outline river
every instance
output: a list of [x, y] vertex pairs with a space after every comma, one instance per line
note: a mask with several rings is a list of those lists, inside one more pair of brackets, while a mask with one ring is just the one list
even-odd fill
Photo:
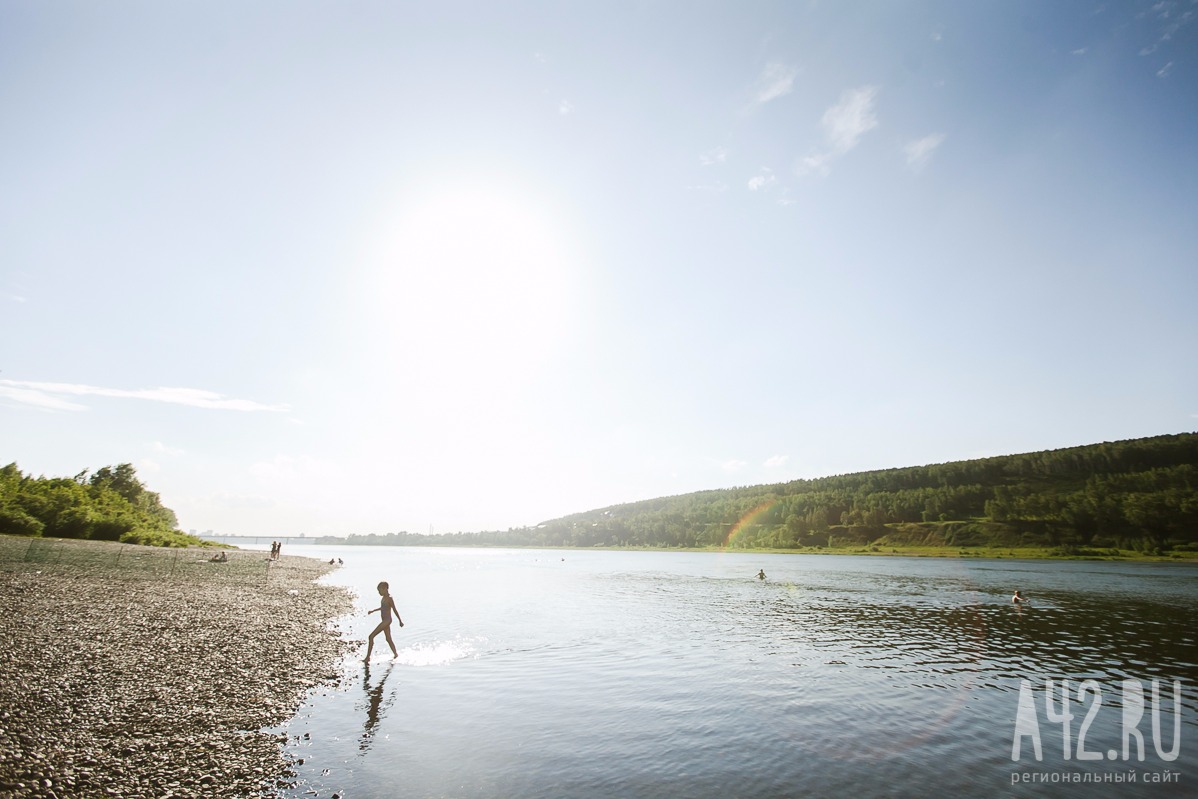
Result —
[[[354, 592], [359, 612], [338, 624], [346, 636], [362, 641], [379, 619], [377, 582], [387, 580], [406, 626], [393, 628], [399, 655], [395, 659], [380, 635], [369, 667], [360, 662], [365, 646], [343, 664], [343, 684], [314, 694], [287, 726], [288, 750], [297, 760], [297, 782], [283, 796], [495, 799], [545, 797], [734, 797], [1077, 796], [1193, 796], [1198, 782], [1198, 565], [1159, 563], [788, 555], [741, 553], [350, 547], [305, 547], [299, 554], [346, 562], [324, 580]], [[1014, 608], [1009, 598], [1017, 587], [1030, 599], [1031, 607]]]

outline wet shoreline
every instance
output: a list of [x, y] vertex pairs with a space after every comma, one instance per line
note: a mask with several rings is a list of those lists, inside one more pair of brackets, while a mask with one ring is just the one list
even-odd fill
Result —
[[281, 747], [286, 735], [262, 731], [290, 720], [311, 688], [338, 680], [336, 664], [351, 647], [329, 623], [352, 609], [347, 592], [314, 582], [332, 567], [311, 558], [286, 556], [268, 565], [265, 552], [230, 552], [228, 563], [208, 563], [211, 550], [166, 550], [89, 542], [57, 542], [39, 558], [33, 550], [50, 545], [9, 539], [0, 550], [0, 797], [244, 797], [269, 795], [288, 782], [289, 765]]

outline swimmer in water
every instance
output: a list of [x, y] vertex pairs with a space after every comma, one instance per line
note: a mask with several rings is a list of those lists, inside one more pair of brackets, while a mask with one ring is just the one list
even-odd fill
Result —
[[765, 580], [766, 576], [763, 569], [758, 572], [757, 579], [761, 580]]
[[380, 607], [369, 611], [369, 613], [380, 612], [381, 616], [380, 624], [370, 633], [368, 640], [368, 647], [364, 661], [369, 663], [375, 638], [380, 632], [384, 633], [386, 640], [392, 651], [395, 658], [399, 656], [391, 635], [392, 613], [401, 627], [405, 626], [395, 605], [393, 597], [389, 593], [389, 584], [384, 580], [378, 584], [377, 589], [381, 597]]
[[1021, 606], [1025, 604], [1029, 604], [1027, 599], [1022, 595], [1021, 590], [1017, 589], [1014, 593], [1012, 600], [1013, 605], [1017, 607]]

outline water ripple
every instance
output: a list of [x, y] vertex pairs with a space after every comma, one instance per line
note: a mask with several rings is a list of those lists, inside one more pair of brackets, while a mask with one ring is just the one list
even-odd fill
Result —
[[[908, 796], [934, 789], [949, 795], [1007, 795], [1010, 788], [1013, 725], [1023, 681], [1036, 691], [1047, 752], [1061, 757], [1060, 726], [1046, 724], [1042, 703], [1046, 680], [1097, 681], [1104, 706], [1090, 731], [1091, 750], [1118, 744], [1122, 680], [1180, 680], [1184, 740], [1198, 732], [1198, 609], [1193, 568], [1166, 570], [1123, 564], [966, 563], [864, 558], [643, 553], [466, 553], [405, 550], [359, 574], [341, 573], [367, 597], [380, 572], [390, 575], [415, 643], [403, 649], [401, 663], [452, 668], [399, 669], [385, 682], [366, 680], [368, 702], [331, 695], [313, 700], [303, 717], [318, 742], [305, 749], [305, 784], [357, 795], [388, 795], [390, 775], [402, 774], [403, 795], [411, 797], [657, 797]], [[358, 770], [322, 784], [318, 769], [358, 761]], [[1189, 774], [1198, 770], [1198, 755], [1190, 748], [1174, 766]], [[1032, 597], [1032, 608], [1014, 609], [1008, 599], [1016, 586]], [[368, 739], [369, 751], [341, 752], [340, 745]], [[751, 578], [761, 567], [771, 576], [765, 583]], [[1086, 707], [1075, 698], [1076, 728]]]

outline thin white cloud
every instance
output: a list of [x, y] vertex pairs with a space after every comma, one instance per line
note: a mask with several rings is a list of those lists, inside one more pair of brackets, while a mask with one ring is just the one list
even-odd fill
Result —
[[567, 116], [572, 114], [575, 110], [575, 106], [567, 100], [560, 100], [558, 107], [558, 113], [562, 116]]
[[767, 468], [777, 468], [785, 465], [789, 459], [789, 455], [775, 455], [766, 460], [763, 465]]
[[1172, 70], [1174, 65], [1174, 61], [1170, 61], [1156, 73], [1157, 77], [1162, 79], [1168, 77]]
[[0, 396], [19, 403], [50, 411], [78, 411], [87, 410], [86, 406], [43, 393], [39, 391], [5, 384], [9, 381], [0, 381]]
[[[1157, 30], [1157, 40], [1153, 43], [1140, 49], [1139, 56], [1146, 56], [1155, 52], [1160, 48], [1169, 44], [1180, 30], [1198, 20], [1198, 12], [1191, 8], [1176, 14], [1179, 9], [1179, 4], [1171, 0], [1167, 2], [1158, 2], [1152, 7], [1153, 15], [1159, 22]], [[1141, 13], [1137, 18], [1145, 18], [1147, 14]], [[1191, 0], [1191, 7], [1196, 4]]]
[[874, 110], [874, 102], [878, 90], [870, 85], [849, 91], [843, 94], [839, 103], [826, 111], [820, 121], [827, 139], [836, 153], [843, 154], [854, 148], [865, 133], [876, 127], [878, 123]]
[[751, 178], [747, 183], [748, 187], [751, 191], [767, 190], [777, 182], [776, 177], [769, 168], [763, 167], [760, 173]]
[[706, 166], [716, 165], [724, 163], [727, 159], [728, 153], [727, 149], [722, 147], [716, 147], [704, 153], [700, 154], [699, 158], [701, 165]]
[[878, 90], [872, 86], [865, 86], [843, 92], [839, 101], [825, 112], [821, 118], [821, 127], [824, 133], [825, 147], [801, 159], [795, 171], [801, 175], [813, 172], [828, 174], [831, 162], [847, 153], [856, 147], [865, 133], [878, 126], [874, 105]]
[[151, 444], [151, 449], [156, 453], [167, 455], [173, 457], [177, 457], [186, 454], [184, 450], [177, 448], [171, 447], [159, 441], [156, 441]]
[[800, 161], [796, 171], [799, 175], [803, 175], [812, 173], [827, 174], [830, 170], [829, 164], [835, 156], [830, 152], [822, 152], [803, 157]]
[[281, 454], [268, 461], [260, 461], [251, 465], [249, 470], [251, 475], [268, 483], [291, 486], [295, 485], [303, 478], [314, 476], [319, 479], [333, 478], [340, 474], [340, 469], [334, 462], [307, 455], [290, 456]]
[[792, 92], [794, 80], [798, 72], [797, 67], [777, 62], [771, 62], [764, 69], [758, 79], [754, 93], [755, 104], [762, 105]]
[[86, 410], [86, 406], [63, 399], [63, 397], [92, 396], [148, 400], [208, 409], [241, 411], [246, 412], [284, 412], [290, 409], [285, 405], [269, 405], [249, 400], [236, 399], [202, 389], [165, 387], [133, 390], [106, 388], [77, 384], [0, 380], [0, 395], [23, 403], [54, 410]]
[[724, 471], [729, 472], [734, 472], [742, 470], [748, 465], [745, 461], [737, 459], [732, 459], [725, 462], [721, 465]]
[[906, 144], [904, 150], [908, 167], [918, 172], [923, 169], [946, 138], [943, 133], [934, 133]]

